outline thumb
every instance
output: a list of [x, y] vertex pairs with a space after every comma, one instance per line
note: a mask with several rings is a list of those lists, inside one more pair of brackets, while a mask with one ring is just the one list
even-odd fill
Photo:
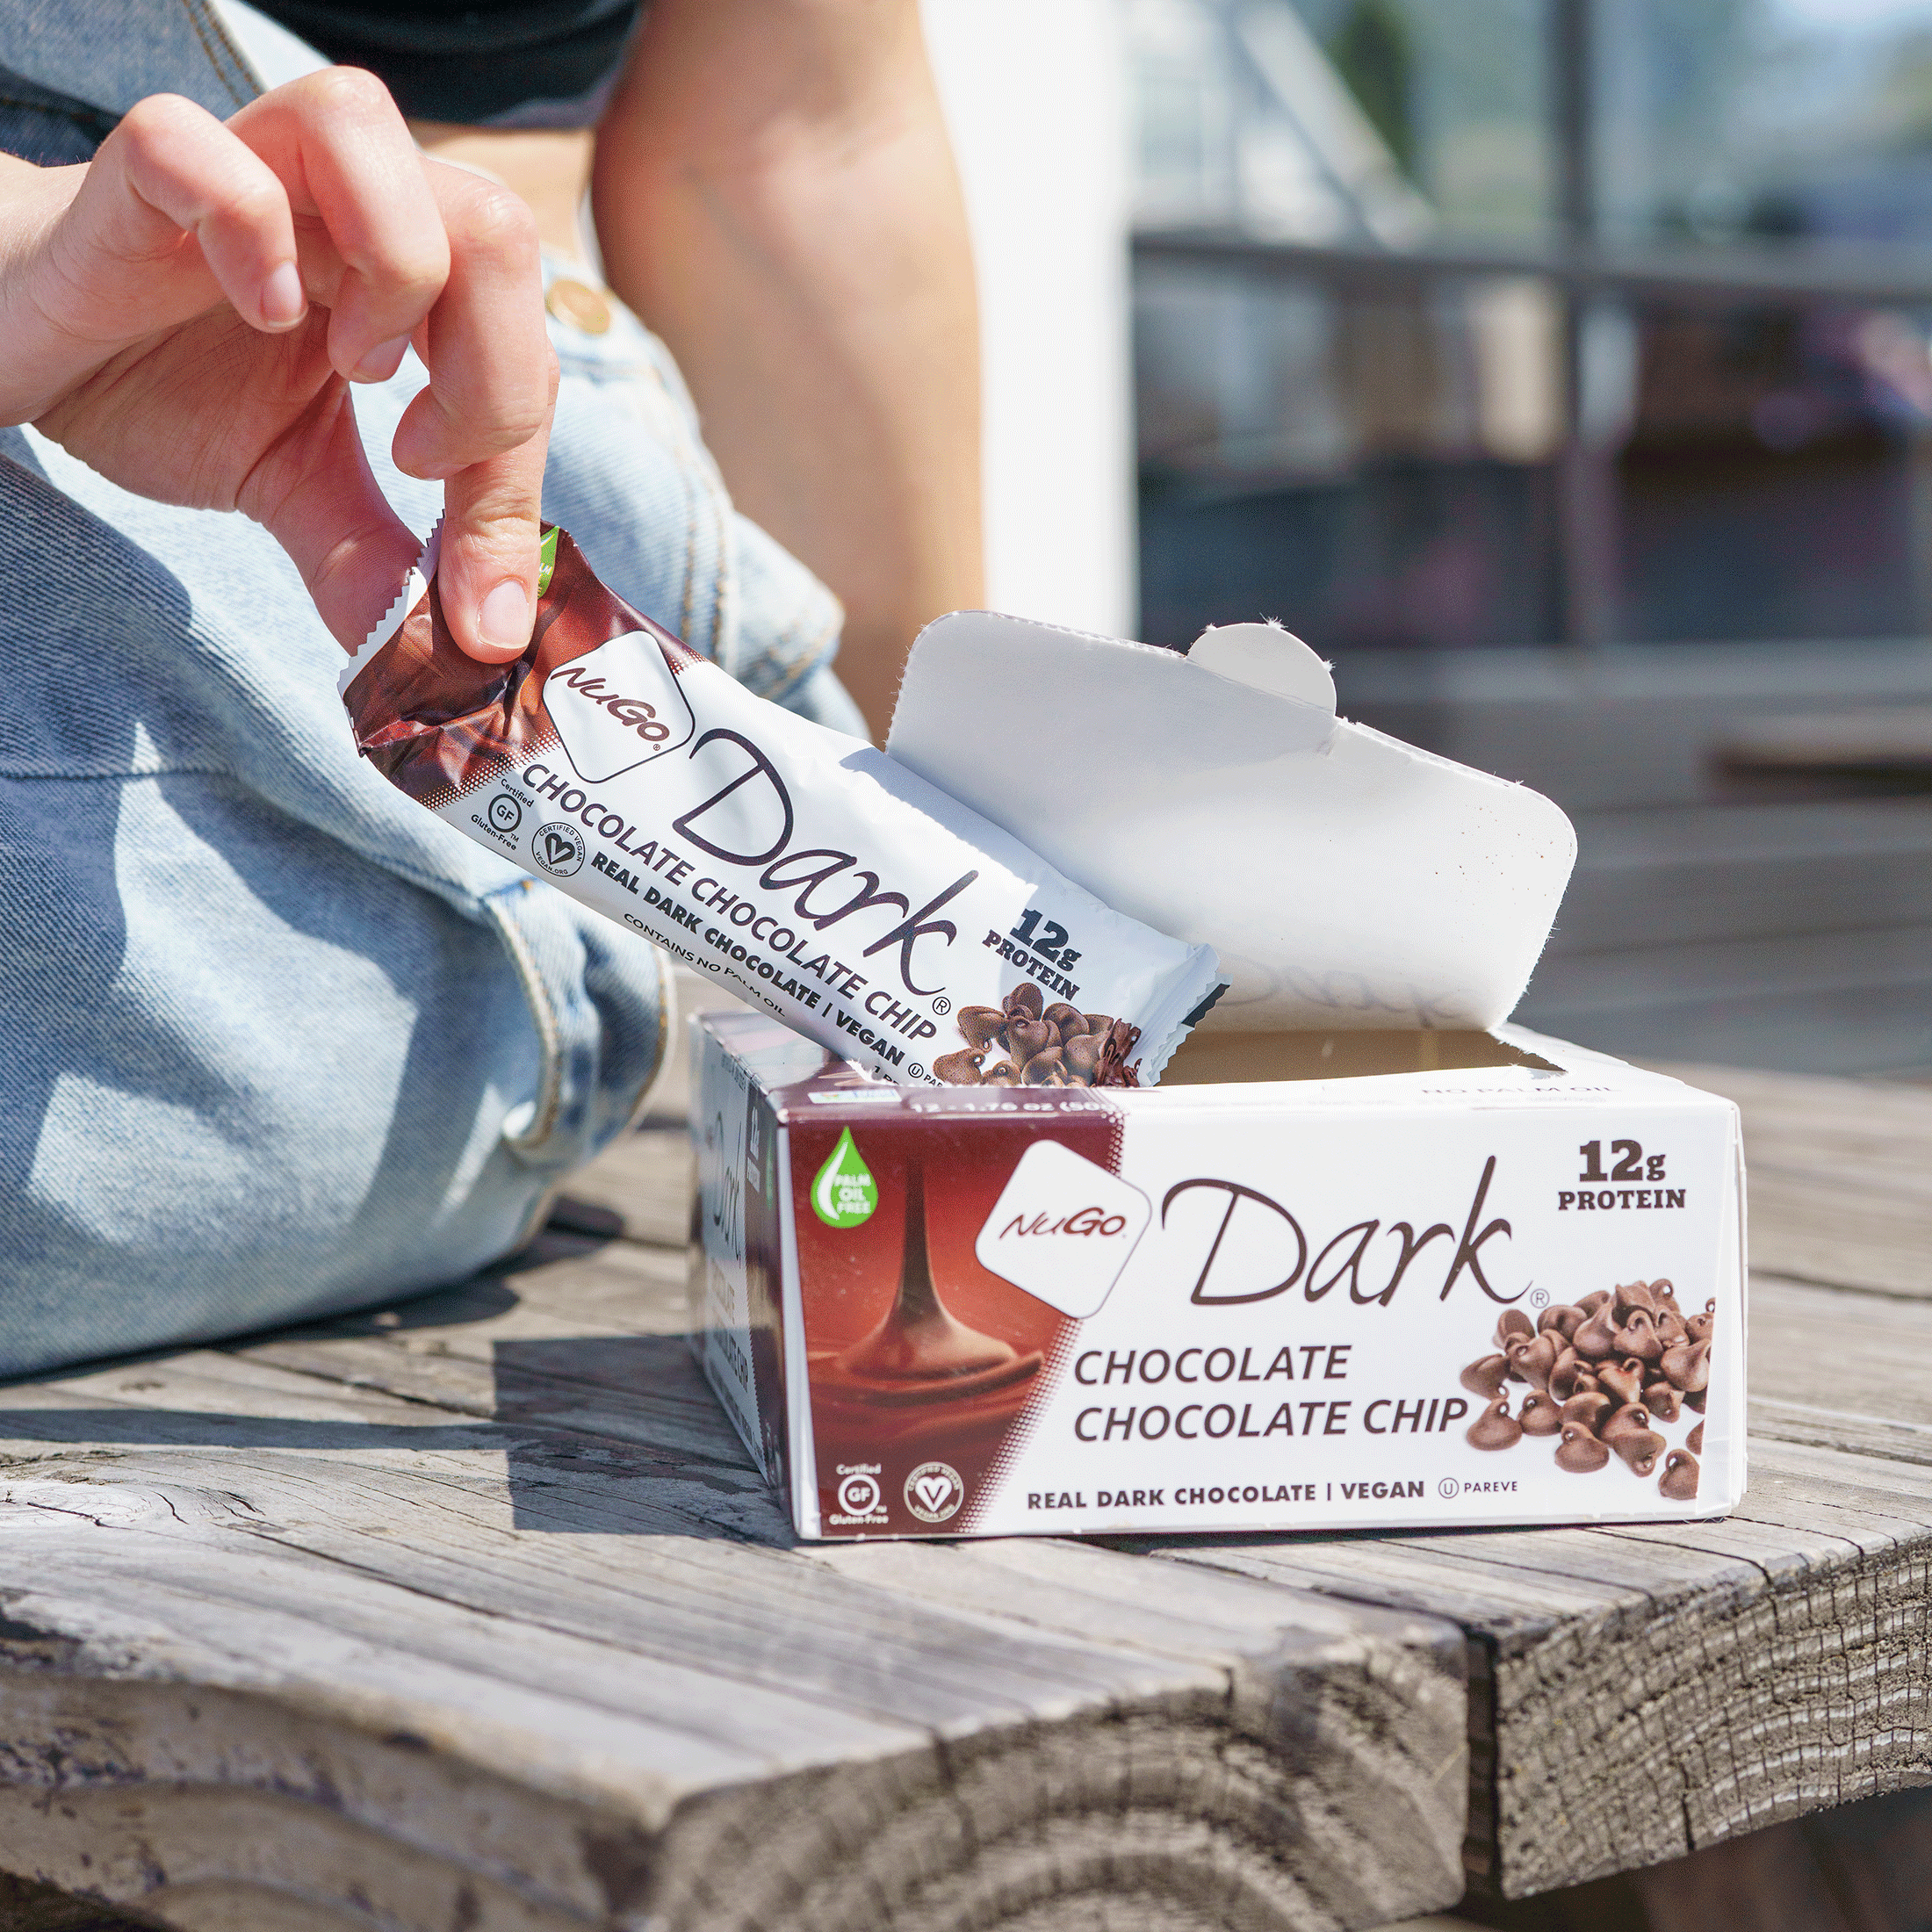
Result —
[[544, 439], [539, 436], [502, 454], [467, 466], [447, 479], [443, 527], [436, 573], [443, 616], [454, 641], [469, 655], [487, 663], [516, 658], [530, 642], [535, 615], [540, 533], [540, 495], [545, 454]]

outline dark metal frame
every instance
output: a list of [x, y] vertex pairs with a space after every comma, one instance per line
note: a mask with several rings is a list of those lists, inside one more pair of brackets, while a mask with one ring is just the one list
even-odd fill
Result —
[[1562, 306], [1564, 421], [1556, 461], [1563, 643], [1599, 645], [1611, 636], [1615, 550], [1613, 452], [1591, 446], [1583, 424], [1583, 346], [1592, 303], [1664, 299], [1681, 304], [1728, 307], [1753, 300], [1832, 301], [1921, 307], [1932, 306], [1932, 258], [1884, 247], [1627, 246], [1605, 244], [1598, 235], [1592, 53], [1597, 29], [1595, 0], [1547, 0], [1552, 148], [1555, 163], [1554, 232], [1547, 247], [1467, 245], [1392, 249], [1366, 238], [1319, 244], [1260, 239], [1232, 227], [1176, 227], [1136, 231], [1131, 246], [1137, 262], [1231, 267], [1250, 277], [1312, 279], [1344, 290], [1414, 289], [1446, 279], [1531, 275], [1549, 282]]

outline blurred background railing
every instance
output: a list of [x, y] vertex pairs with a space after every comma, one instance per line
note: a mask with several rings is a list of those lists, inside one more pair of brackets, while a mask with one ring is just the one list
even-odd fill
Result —
[[1058, 0], [1050, 10], [929, 0], [973, 205], [986, 303], [994, 602], [1180, 645], [1209, 623], [1274, 616], [1334, 660], [1344, 710], [1551, 792], [1578, 818], [1583, 854], [1564, 919], [1520, 1017], [1618, 1052], [1837, 1071], [1932, 1071], [1932, 0]]

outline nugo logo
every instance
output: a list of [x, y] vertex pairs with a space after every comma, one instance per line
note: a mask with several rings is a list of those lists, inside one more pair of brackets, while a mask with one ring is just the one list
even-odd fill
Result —
[[548, 674], [543, 699], [576, 774], [588, 782], [604, 782], [686, 743], [696, 731], [690, 707], [660, 646], [647, 632], [623, 634]]
[[1098, 1206], [1088, 1205], [1053, 1220], [1045, 1213], [1036, 1213], [1030, 1219], [1020, 1214], [1000, 1230], [996, 1239], [1024, 1238], [1044, 1236], [1094, 1236], [1108, 1238], [1123, 1234], [1128, 1225], [1128, 1217], [1121, 1213], [1110, 1214]]
[[1032, 1144], [1020, 1160], [976, 1242], [976, 1257], [983, 1267], [1071, 1316], [1083, 1320], [1099, 1310], [1150, 1220], [1150, 1205], [1140, 1191], [1057, 1142], [1043, 1139]]

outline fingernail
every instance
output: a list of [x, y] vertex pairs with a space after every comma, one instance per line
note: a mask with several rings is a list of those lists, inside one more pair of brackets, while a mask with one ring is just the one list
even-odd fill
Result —
[[353, 380], [369, 383], [385, 381], [394, 374], [409, 346], [409, 338], [405, 335], [378, 344], [368, 351], [354, 371]]
[[293, 263], [285, 263], [272, 271], [263, 285], [260, 299], [263, 318], [270, 327], [288, 328], [301, 319], [306, 306], [306, 295], [297, 267]]
[[532, 625], [532, 612], [528, 592], [521, 582], [512, 580], [498, 584], [483, 600], [478, 613], [478, 633], [479, 641], [492, 648], [521, 651], [529, 641]]

